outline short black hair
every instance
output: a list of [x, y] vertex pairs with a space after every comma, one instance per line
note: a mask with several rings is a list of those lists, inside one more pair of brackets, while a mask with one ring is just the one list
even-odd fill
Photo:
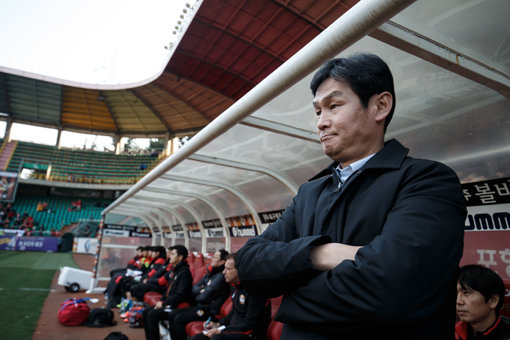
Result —
[[161, 257], [166, 257], [166, 250], [164, 246], [155, 246], [154, 249], [154, 251], [158, 252], [158, 256]]
[[495, 311], [498, 316], [504, 301], [505, 289], [503, 281], [497, 273], [490, 269], [484, 266], [475, 264], [471, 264], [461, 267], [458, 278], [458, 282], [462, 289], [471, 289], [476, 291], [483, 295], [486, 303], [495, 294], [499, 296], [499, 301]]
[[337, 81], [347, 83], [359, 98], [363, 107], [367, 108], [370, 99], [373, 95], [388, 91], [392, 96], [393, 100], [391, 110], [385, 120], [384, 131], [386, 131], [387, 127], [391, 120], [396, 106], [395, 93], [392, 74], [388, 66], [381, 58], [376, 55], [367, 53], [358, 53], [346, 58], [338, 58], [332, 59], [323, 64], [315, 74], [311, 82], [310, 86], [314, 97], [318, 88], [326, 79], [331, 78]]
[[183, 257], [182, 261], [186, 260], [188, 256], [188, 251], [186, 247], [182, 245], [176, 245], [170, 248], [175, 249], [178, 255], [182, 255]]
[[225, 260], [226, 262], [226, 259], [229, 254], [229, 252], [224, 249], [221, 249], [217, 251], [220, 252], [220, 260]]
[[234, 262], [234, 263], [236, 262], [237, 254], [238, 253], [230, 253], [232, 254], [228, 254], [225, 259], [226, 260], [232, 259]]

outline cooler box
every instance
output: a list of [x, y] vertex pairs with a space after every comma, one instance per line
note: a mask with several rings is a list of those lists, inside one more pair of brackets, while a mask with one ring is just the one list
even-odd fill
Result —
[[92, 272], [74, 268], [70, 267], [60, 267], [60, 274], [58, 280], [58, 285], [64, 286], [67, 291], [72, 292], [77, 292], [82, 289], [87, 290], [89, 289], [92, 277]]

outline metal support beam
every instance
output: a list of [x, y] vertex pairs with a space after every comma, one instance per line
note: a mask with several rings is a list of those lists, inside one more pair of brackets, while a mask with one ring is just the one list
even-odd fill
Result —
[[[160, 208], [156, 209], [161, 212], [161, 216], [166, 222], [171, 231], [172, 241], [171, 240], [171, 245], [175, 245], [176, 235], [176, 234], [172, 229], [172, 216], [174, 216], [183, 227], [185, 224], [185, 222], [182, 216], [178, 213], [172, 209], [165, 208], [165, 209]], [[187, 241], [187, 237], [186, 233], [184, 233], [185, 245], [189, 245], [189, 242]], [[163, 234], [163, 238], [164, 240], [164, 236]]]
[[[204, 228], [200, 217], [197, 211], [192, 207], [188, 204], [182, 202], [171, 200], [168, 199], [166, 202], [170, 202], [177, 205], [181, 206], [187, 210], [188, 210], [198, 224], [201, 229], [202, 236], [202, 240], [205, 237]], [[142, 199], [140, 198], [132, 198], [131, 197], [130, 202], [135, 201], [144, 201], [144, 204], [148, 206], [150, 204], [150, 206], [156, 207], [164, 209], [165, 205], [165, 203], [160, 203], [156, 202], [155, 203], [153, 198]], [[205, 250], [202, 243], [202, 247], [201, 252], [205, 254], [206, 248]], [[185, 229], [185, 225], [183, 225], [183, 229]], [[189, 249], [189, 245], [187, 245], [188, 250]], [[148, 199], [150, 203], [147, 203]]]
[[262, 224], [253, 203], [251, 201], [247, 196], [234, 186], [218, 181], [210, 181], [191, 177], [172, 175], [168, 174], [166, 175], [162, 175], [160, 179], [166, 180], [183, 182], [215, 187], [221, 188], [225, 190], [230, 192], [239, 198], [253, 217], [256, 224], [257, 231], [260, 235], [262, 229], [261, 228]]
[[[157, 188], [148, 187], [143, 190], [146, 191], [175, 196], [182, 196], [195, 198], [201, 200], [210, 206], [211, 209], [215, 212], [219, 219], [222, 226], [226, 241], [225, 248], [230, 251], [230, 245], [231, 245], [229, 232], [228, 225], [223, 214], [216, 206], [213, 201], [203, 195], [191, 192], [187, 192], [170, 190]], [[134, 198], [138, 198], [151, 199], [150, 197], [135, 195]], [[205, 230], [203, 234], [207, 237]]]
[[[178, 213], [177, 212], [170, 209], [166, 206], [156, 205], [158, 204], [152, 204], [155, 203], [152, 199], [147, 202], [143, 204], [148, 207], [152, 207], [153, 209], [148, 211], [160, 211], [162, 215], [167, 217], [167, 222], [171, 223], [172, 222], [168, 222], [170, 220], [171, 216], [164, 212], [170, 212], [178, 219], [182, 226], [182, 227], [184, 231], [185, 226], [185, 222], [183, 217]], [[185, 245], [188, 249], [189, 247], [189, 238], [188, 233], [184, 232]], [[132, 206], [131, 204], [127, 203], [125, 205]], [[114, 210], [117, 211], [118, 207]], [[171, 228], [171, 225], [168, 226]], [[174, 235], [174, 239], [175, 241], [175, 237]]]
[[277, 171], [259, 165], [246, 163], [235, 160], [217, 157], [204, 154], [200, 153], [196, 153], [187, 159], [212, 164], [218, 165], [252, 171], [261, 173], [271, 177], [283, 184], [286, 187], [295, 195], [297, 194], [298, 186], [294, 181], [290, 179], [286, 176], [282, 174]]
[[503, 72], [479, 60], [473, 58], [407, 28], [390, 21], [383, 24], [369, 35], [372, 37], [427, 61], [497, 91], [508, 99], [510, 99], [510, 77]]
[[[156, 239], [153, 235], [156, 235], [154, 227], [158, 227], [159, 230], [162, 230], [162, 222], [153, 216], [149, 214], [154, 213], [159, 217], [158, 211], [154, 209], [147, 209], [148, 214], [150, 215], [143, 215], [137, 216], [145, 222], [149, 228], [153, 236], [151, 242], [152, 242], [152, 245], [156, 245]], [[133, 208], [137, 208], [139, 207], [128, 203], [124, 205], [128, 207], [132, 206]], [[162, 244], [162, 238], [161, 240], [160, 244], [161, 242]]]
[[162, 162], [103, 211], [107, 213], [124, 202], [129, 198], [210, 142], [246, 118], [258, 109], [319, 67], [326, 60], [335, 56], [382, 24], [414, 2], [416, 0], [365, 0], [357, 3], [310, 42], [272, 73], [258, 84], [247, 94], [237, 101], [196, 135], [177, 152]]
[[147, 227], [149, 227], [152, 231], [152, 223], [153, 223], [150, 218], [149, 222], [151, 222], [149, 224], [147, 220], [148, 216], [147, 215], [140, 212], [133, 212], [135, 211], [129, 209], [129, 206], [139, 209], [139, 207], [135, 207], [129, 204], [126, 204], [123, 208], [119, 208], [115, 210], [124, 216], [131, 216], [140, 218], [140, 219], [146, 223]]
[[[298, 128], [292, 126], [277, 122], [252, 116], [248, 116], [240, 124], [263, 130], [272, 132], [311, 142], [320, 144], [320, 140], [316, 131], [311, 131]], [[312, 111], [311, 107], [309, 111]]]

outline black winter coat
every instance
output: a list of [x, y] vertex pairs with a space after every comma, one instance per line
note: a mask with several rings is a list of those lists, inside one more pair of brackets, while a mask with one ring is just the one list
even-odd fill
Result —
[[232, 311], [225, 317], [219, 321], [220, 325], [227, 326], [223, 333], [236, 333], [251, 334], [258, 340], [265, 339], [268, 326], [271, 320], [271, 304], [270, 300], [249, 294], [240, 284], [234, 286], [234, 290], [232, 296]]
[[[188, 263], [185, 261], [183, 261], [178, 264], [170, 271], [165, 274], [167, 277], [168, 285], [165, 289], [165, 292], [161, 299], [164, 306], [170, 306], [175, 309], [182, 302], [192, 302], [192, 296], [191, 292], [192, 288], [192, 278]], [[170, 289], [168, 290], [168, 286]]]
[[226, 299], [228, 298], [230, 291], [229, 285], [225, 280], [223, 273], [224, 266], [222, 265], [218, 267], [211, 268], [198, 283], [194, 285], [192, 291], [198, 308], [207, 310], [208, 315], [219, 315], [221, 307]]
[[[241, 281], [249, 292], [264, 296], [285, 295], [275, 319], [286, 323], [282, 339], [373, 339], [387, 337], [393, 339], [452, 339], [454, 335], [456, 289], [456, 275], [463, 250], [463, 234], [466, 210], [459, 180], [452, 170], [440, 163], [407, 157], [408, 150], [395, 140], [391, 140], [359, 170], [352, 175], [340, 189], [338, 177], [335, 172], [336, 163], [302, 186], [291, 204], [277, 221], [267, 228], [262, 235], [250, 239], [238, 252], [237, 267]], [[330, 271], [319, 272], [313, 269], [309, 254], [312, 247], [332, 242], [364, 247], [358, 251], [354, 261], [346, 260]]]

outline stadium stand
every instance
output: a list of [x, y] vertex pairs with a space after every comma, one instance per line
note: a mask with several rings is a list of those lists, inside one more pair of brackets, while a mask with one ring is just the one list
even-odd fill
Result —
[[6, 169], [9, 162], [16, 147], [17, 142], [6, 142], [5, 144], [3, 139], [0, 140], [1, 145], [0, 150], [0, 169]]
[[[85, 198], [79, 198], [82, 202], [81, 209], [77, 210], [72, 208], [72, 203], [75, 199], [68, 197], [37, 196], [31, 195], [23, 195], [19, 194], [10, 207], [21, 214], [26, 214], [33, 217], [35, 226], [42, 231], [48, 231], [52, 228], [59, 231], [64, 227], [77, 223], [81, 220], [100, 220], [105, 199]], [[38, 212], [38, 204], [42, 202], [47, 203], [46, 209]], [[12, 219], [9, 225], [13, 225], [15, 219]]]
[[7, 165], [4, 165], [4, 170], [16, 172], [23, 168], [42, 170], [35, 179], [84, 183], [109, 184], [134, 184], [158, 163], [160, 159], [149, 154], [139, 155], [117, 155], [112, 153], [59, 148], [52, 146], [23, 142], [12, 142], [3, 144], [2, 149], [6, 154], [4, 158], [8, 159]]

